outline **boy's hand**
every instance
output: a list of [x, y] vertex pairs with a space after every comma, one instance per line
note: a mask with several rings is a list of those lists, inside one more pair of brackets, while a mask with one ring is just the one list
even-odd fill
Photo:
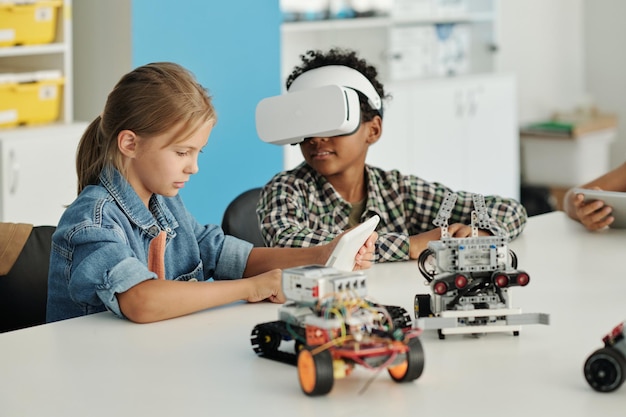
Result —
[[364, 244], [359, 250], [356, 255], [355, 259], [356, 263], [354, 269], [355, 270], [362, 270], [370, 268], [374, 262], [375, 258], [375, 243], [378, 237], [377, 232], [373, 232], [369, 237]]
[[441, 237], [441, 228], [437, 228], [415, 235], [409, 236], [409, 259], [418, 259], [419, 255], [427, 248], [428, 242], [433, 241], [439, 240]]
[[[470, 225], [466, 225], [461, 223], [454, 223], [448, 227], [448, 231], [451, 237], [460, 238], [471, 237], [472, 232], [472, 228]], [[478, 229], [478, 236], [489, 236], [492, 234], [488, 231], [483, 229]]]
[[[441, 228], [436, 228], [425, 232], [415, 235], [409, 237], [410, 243], [409, 255], [410, 259], [418, 259], [419, 255], [427, 248], [429, 241], [441, 240]], [[461, 223], [455, 223], [448, 226], [448, 232], [451, 237], [459, 238], [470, 237], [472, 232], [472, 227]], [[478, 233], [479, 236], [488, 236], [492, 234], [488, 231], [479, 228]]]

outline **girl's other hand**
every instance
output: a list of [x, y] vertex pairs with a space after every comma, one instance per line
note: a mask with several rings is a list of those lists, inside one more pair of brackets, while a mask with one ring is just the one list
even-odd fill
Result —
[[256, 276], [245, 279], [251, 284], [249, 295], [245, 300], [249, 302], [269, 301], [273, 303], [284, 303], [286, 298], [282, 290], [282, 269], [275, 269]]

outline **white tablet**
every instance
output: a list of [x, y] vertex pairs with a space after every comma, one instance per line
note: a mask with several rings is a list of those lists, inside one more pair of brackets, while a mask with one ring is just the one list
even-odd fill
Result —
[[339, 270], [348, 271], [353, 271], [355, 264], [355, 257], [361, 247], [366, 241], [369, 236], [373, 233], [380, 219], [377, 214], [349, 231], [343, 235], [334, 249], [325, 266], [335, 268]]
[[617, 228], [626, 228], [626, 192], [620, 192], [597, 190], [577, 188], [572, 191], [585, 195], [585, 201], [602, 200], [613, 209], [611, 214], [614, 218], [614, 222], [608, 227]]

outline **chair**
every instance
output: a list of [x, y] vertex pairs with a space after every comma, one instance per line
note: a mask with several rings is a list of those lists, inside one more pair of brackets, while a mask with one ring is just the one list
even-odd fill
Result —
[[48, 272], [52, 235], [57, 228], [53, 226], [35, 226], [32, 230], [25, 243], [12, 268], [6, 275], [0, 276], [0, 333], [46, 323], [46, 313], [48, 278]]
[[259, 200], [261, 188], [257, 187], [246, 191], [237, 196], [227, 207], [224, 214], [222, 222], [222, 228], [225, 234], [231, 235], [247, 241], [251, 243], [256, 247], [262, 247], [266, 246], [260, 231], [260, 227], [256, 213], [256, 206]]

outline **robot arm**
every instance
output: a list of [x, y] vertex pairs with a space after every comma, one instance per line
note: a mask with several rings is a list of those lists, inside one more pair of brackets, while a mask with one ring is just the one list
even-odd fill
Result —
[[446, 238], [450, 237], [448, 230], [448, 221], [451, 215], [451, 213], [457, 199], [457, 195], [452, 193], [448, 192], [445, 196], [436, 217], [433, 221], [434, 225], [441, 228], [441, 237]]

